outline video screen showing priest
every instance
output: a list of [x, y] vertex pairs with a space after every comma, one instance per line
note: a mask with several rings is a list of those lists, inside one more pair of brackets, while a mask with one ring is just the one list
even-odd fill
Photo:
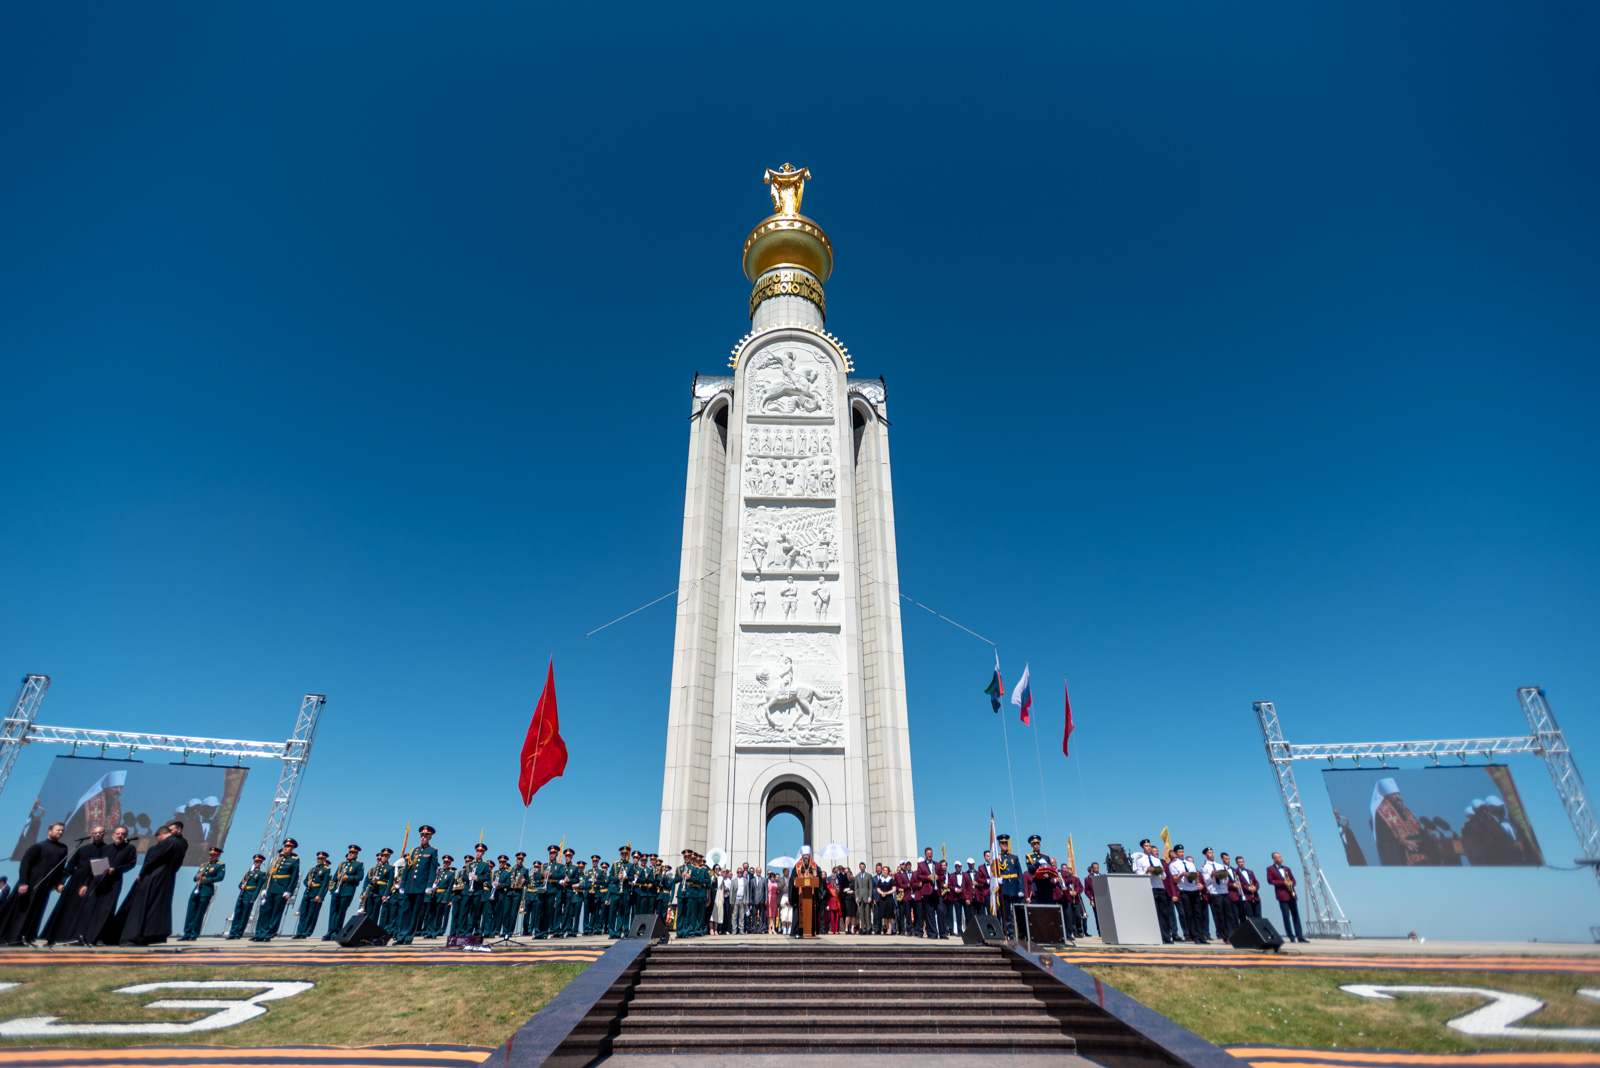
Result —
[[63, 840], [69, 844], [89, 834], [93, 826], [105, 827], [108, 840], [115, 826], [124, 826], [142, 855], [154, 842], [154, 829], [173, 819], [182, 820], [188, 846], [183, 863], [188, 867], [206, 863], [210, 846], [224, 846], [248, 769], [186, 764], [156, 764], [133, 761], [63, 756], [54, 758], [28, 812], [10, 858], [19, 861], [29, 846], [43, 839], [50, 824], [61, 820], [67, 825]]
[[1351, 866], [1428, 867], [1437, 866], [1543, 866], [1544, 859], [1509, 768], [1502, 765], [1416, 768], [1328, 769], [1323, 772], [1346, 861]]

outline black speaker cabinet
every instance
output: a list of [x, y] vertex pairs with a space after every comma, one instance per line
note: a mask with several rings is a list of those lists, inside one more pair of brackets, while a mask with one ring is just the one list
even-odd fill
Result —
[[334, 939], [340, 945], [346, 947], [369, 946], [382, 946], [387, 944], [390, 939], [389, 934], [384, 930], [364, 912], [358, 912], [347, 920]]
[[1240, 926], [1229, 939], [1231, 945], [1240, 949], [1254, 949], [1278, 951], [1284, 942], [1270, 922], [1265, 919], [1253, 916], [1244, 918]]
[[986, 912], [979, 912], [968, 920], [963, 931], [963, 942], [969, 944], [1004, 943], [1004, 928], [998, 918]]
[[636, 913], [631, 916], [629, 925], [624, 937], [632, 939], [665, 939], [668, 933], [665, 922], [658, 913]]
[[1029, 904], [1014, 906], [1018, 919], [1018, 939], [1048, 945], [1064, 945], [1067, 941], [1064, 914], [1061, 904]]

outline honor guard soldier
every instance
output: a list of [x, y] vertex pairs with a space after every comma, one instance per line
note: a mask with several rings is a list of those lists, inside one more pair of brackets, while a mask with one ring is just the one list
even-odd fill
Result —
[[547, 848], [548, 858], [542, 870], [536, 892], [537, 914], [535, 920], [534, 938], [541, 939], [552, 937], [556, 923], [558, 894], [557, 872], [560, 867], [560, 846], [552, 845]]
[[596, 906], [597, 912], [594, 933], [604, 937], [609, 933], [613, 908], [614, 893], [611, 884], [611, 866], [609, 862], [602, 861], [597, 863], [596, 880]]
[[560, 931], [562, 936], [571, 936], [576, 934], [579, 903], [575, 885], [576, 881], [577, 869], [573, 861], [575, 850], [569, 846], [564, 852], [563, 859], [564, 876], [561, 882], [561, 916]]
[[521, 932], [524, 937], [535, 937], [539, 916], [539, 897], [544, 879], [543, 864], [537, 860], [531, 865], [528, 881], [524, 888], [521, 897], [522, 918]]
[[1018, 857], [1011, 852], [1009, 835], [998, 835], [996, 840], [1002, 851], [996, 863], [996, 873], [999, 886], [1000, 906], [1007, 937], [1015, 939], [1016, 935], [1014, 923], [1013, 905], [1021, 904], [1023, 896], [1022, 868]]
[[451, 891], [451, 914], [447, 930], [449, 936], [466, 935], [466, 891], [468, 886], [467, 869], [470, 859], [470, 849], [463, 857], [462, 865], [456, 869]]
[[183, 934], [178, 941], [195, 941], [199, 937], [204, 918], [215, 892], [215, 886], [225, 875], [225, 866], [218, 859], [222, 851], [221, 847], [213, 846], [209, 848], [209, 862], [201, 866], [194, 878], [195, 885], [189, 897]]
[[305, 891], [301, 899], [299, 920], [294, 939], [304, 939], [313, 933], [322, 904], [332, 880], [332, 871], [329, 852], [319, 851], [316, 855], [316, 862], [305, 876], [304, 885]]
[[499, 937], [502, 933], [503, 906], [511, 872], [510, 859], [507, 855], [501, 854], [496, 859], [496, 864], [490, 876], [490, 890], [485, 906], [482, 934], [486, 937]]
[[435, 938], [443, 936], [447, 928], [457, 871], [454, 866], [452, 855], [443, 855], [441, 859], [439, 870], [435, 877], [434, 890], [426, 906], [424, 937]]
[[646, 854], [635, 853], [633, 858], [635, 875], [633, 901], [628, 922], [631, 927], [633, 916], [645, 914], [652, 909], [654, 901], [654, 872], [650, 865]]
[[607, 934], [613, 938], [620, 938], [624, 932], [631, 912], [634, 895], [634, 876], [631, 846], [619, 847], [619, 859], [611, 867], [611, 884], [613, 888], [611, 918]]
[[589, 919], [589, 908], [588, 889], [590, 882], [590, 876], [586, 866], [588, 861], [578, 860], [573, 866], [572, 903], [570, 920], [572, 929], [570, 933], [574, 936], [581, 936]]
[[587, 874], [585, 893], [586, 916], [583, 934], [588, 935], [605, 933], [604, 924], [606, 920], [602, 898], [603, 881], [607, 877], [602, 868], [602, 857], [595, 853], [590, 859], [590, 867]]
[[695, 885], [690, 876], [693, 869], [694, 851], [685, 848], [681, 853], [678, 875], [678, 897], [679, 901], [676, 919], [676, 933], [681, 938], [694, 937], [697, 933], [695, 917], [697, 911], [695, 903]]
[[438, 850], [430, 844], [435, 831], [431, 825], [423, 824], [419, 826], [419, 844], [408, 852], [404, 869], [398, 878], [394, 935], [396, 944], [412, 944], [417, 927], [422, 922], [427, 902], [433, 891], [439, 863]]
[[329, 891], [330, 899], [329, 923], [322, 940], [331, 940], [343, 927], [349, 907], [358, 891], [365, 874], [364, 864], [358, 859], [361, 848], [353, 844], [348, 847], [346, 857], [334, 871]]
[[252, 868], [247, 871], [239, 886], [239, 896], [236, 903], [227, 939], [238, 939], [243, 937], [247, 926], [251, 909], [266, 883], [267, 873], [261, 869], [266, 858], [260, 853], [254, 855]]
[[359, 910], [375, 923], [379, 923], [383, 906], [391, 892], [394, 875], [393, 867], [388, 861], [393, 852], [386, 847], [378, 851], [371, 869], [367, 874], [365, 885], [362, 892]]
[[493, 865], [484, 858], [488, 847], [480, 843], [474, 847], [474, 857], [463, 864], [465, 886], [462, 895], [464, 910], [461, 933], [481, 935], [483, 931], [485, 905], [491, 888]]
[[294, 838], [288, 838], [270, 867], [264, 891], [264, 897], [258, 916], [255, 934], [251, 941], [268, 941], [276, 935], [283, 916], [295, 893], [300, 874], [300, 862], [294, 851], [298, 843]]
[[516, 936], [518, 918], [523, 908], [524, 894], [529, 882], [530, 874], [525, 862], [527, 854], [519, 851], [515, 855], [510, 877], [509, 890], [502, 905], [503, 911], [502, 929], [506, 937]]

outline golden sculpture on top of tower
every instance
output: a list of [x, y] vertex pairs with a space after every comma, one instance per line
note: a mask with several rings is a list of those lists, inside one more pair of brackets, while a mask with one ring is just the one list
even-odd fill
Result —
[[799, 216], [805, 183], [811, 176], [808, 168], [802, 168], [797, 171], [786, 161], [778, 171], [769, 169], [765, 170], [764, 181], [771, 186], [769, 191], [773, 201], [775, 214], [787, 216]]

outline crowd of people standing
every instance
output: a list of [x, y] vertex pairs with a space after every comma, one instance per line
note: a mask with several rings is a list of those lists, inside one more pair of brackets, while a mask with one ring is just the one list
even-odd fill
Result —
[[[542, 939], [592, 935], [621, 937], [638, 916], [660, 916], [679, 938], [703, 935], [909, 935], [939, 939], [959, 937], [980, 912], [1000, 914], [1007, 936], [1016, 936], [1014, 907], [1024, 903], [1060, 906], [1067, 937], [1080, 937], [1099, 927], [1092, 877], [1101, 869], [1092, 862], [1081, 879], [1072, 863], [1060, 864], [1034, 835], [1026, 856], [1013, 855], [1007, 834], [980, 861], [935, 859], [932, 848], [897, 864], [822, 865], [806, 846], [792, 866], [771, 872], [751, 865], [711, 865], [690, 849], [675, 870], [656, 856], [621, 847], [617, 861], [574, 860], [574, 849], [551, 845], [548, 861], [527, 864], [523, 851], [491, 861], [481, 841], [459, 865], [432, 846], [433, 827], [422, 824], [416, 848], [379, 851], [369, 868], [351, 844], [337, 866], [325, 851], [302, 873], [297, 840], [288, 838], [270, 863], [259, 853], [241, 879], [226, 938], [268, 941], [291, 929], [296, 940], [314, 937], [326, 907], [322, 940], [334, 939], [355, 907], [397, 944], [450, 935]], [[125, 827], [115, 827], [109, 842], [100, 826], [69, 850], [58, 822], [24, 856], [16, 887], [0, 906], [0, 941], [19, 945], [42, 935], [49, 943], [154, 944], [172, 936], [171, 907], [187, 847], [181, 820], [159, 827], [142, 863]], [[1190, 858], [1181, 844], [1162, 852], [1146, 839], [1130, 870], [1149, 878], [1163, 942], [1226, 939], [1250, 916], [1260, 916], [1263, 883], [1241, 858], [1204, 849], [1199, 860]], [[227, 876], [216, 846], [191, 879], [180, 940], [197, 940], [216, 889]], [[1294, 874], [1275, 853], [1264, 882], [1278, 898], [1287, 939], [1302, 941]], [[52, 889], [60, 897], [47, 922], [43, 916]], [[124, 875], [135, 872], [132, 891], [121, 899]]]

